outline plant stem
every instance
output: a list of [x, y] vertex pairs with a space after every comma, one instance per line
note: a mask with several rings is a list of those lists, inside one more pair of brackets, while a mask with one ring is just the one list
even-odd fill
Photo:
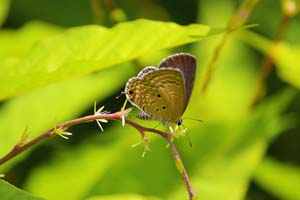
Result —
[[170, 135], [168, 135], [165, 137], [168, 142], [172, 151], [176, 164], [178, 170], [181, 174], [187, 189], [189, 195], [189, 199], [192, 200], [196, 198], [196, 194], [192, 187], [191, 182], [190, 184], [189, 178], [187, 172], [185, 168], [178, 152], [172, 140]]
[[[4, 163], [13, 158], [30, 147], [38, 143], [47, 138], [49, 138], [55, 135], [57, 135], [55, 132], [58, 128], [63, 129], [65, 129], [71, 126], [100, 119], [121, 120], [120, 116], [122, 115], [118, 112], [117, 113], [92, 115], [87, 116], [71, 120], [67, 122], [61, 124], [47, 131], [35, 138], [20, 145], [19, 143], [15, 145], [11, 151], [1, 158], [0, 159], [0, 165], [4, 164]], [[126, 122], [132, 126], [139, 130], [151, 132], [158, 134], [164, 137], [168, 134], [161, 131], [144, 127], [134, 122], [127, 119], [126, 118]]]
[[[18, 155], [27, 149], [40, 142], [46, 139], [54, 136], [58, 134], [56, 131], [59, 129], [65, 130], [71, 126], [79, 124], [93, 121], [101, 119], [114, 120], [122, 121], [122, 116], [128, 114], [127, 110], [123, 111], [109, 114], [105, 113], [101, 113], [87, 116], [71, 120], [61, 124], [47, 131], [33, 139], [28, 141], [22, 141], [25, 139], [23, 138], [13, 147], [11, 151], [10, 151], [0, 159], [0, 166]], [[171, 139], [173, 135], [172, 133], [165, 132], [151, 128], [145, 127], [125, 118], [125, 122], [139, 131], [141, 135], [145, 145], [145, 152], [148, 148], [147, 143], [147, 138], [144, 132], [151, 132], [159, 135], [165, 138], [170, 146], [178, 169], [181, 174], [189, 194], [189, 198], [190, 200], [194, 199], [196, 195], [193, 189], [189, 180], [188, 175], [183, 164], [181, 160], [178, 152], [174, 144]]]

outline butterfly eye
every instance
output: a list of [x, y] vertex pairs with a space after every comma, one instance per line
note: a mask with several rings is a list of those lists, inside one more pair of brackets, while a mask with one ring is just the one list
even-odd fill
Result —
[[178, 127], [179, 126], [182, 125], [182, 119], [179, 119], [177, 122]]

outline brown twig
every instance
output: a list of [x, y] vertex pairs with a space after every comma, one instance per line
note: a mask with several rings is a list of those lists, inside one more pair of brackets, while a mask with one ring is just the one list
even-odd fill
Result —
[[[54, 136], [59, 134], [57, 130], [62, 131], [74, 125], [99, 120], [115, 120], [122, 121], [122, 117], [128, 114], [128, 110], [118, 112], [109, 114], [107, 113], [97, 113], [93, 115], [90, 115], [83, 117], [71, 120], [61, 124], [47, 131], [33, 139], [25, 142], [26, 137], [22, 137], [21, 141], [20, 141], [13, 147], [11, 151], [10, 151], [0, 159], [0, 166], [18, 155], [34, 145], [46, 139]], [[147, 144], [147, 138], [144, 132], [151, 132], [159, 135], [165, 138], [170, 146], [178, 169], [182, 175], [185, 184], [188, 191], [190, 200], [194, 199], [196, 195], [192, 187], [188, 177], [187, 173], [183, 164], [181, 160], [178, 152], [171, 138], [175, 135], [172, 133], [164, 132], [156, 129], [145, 127], [140, 125], [135, 122], [125, 118], [125, 123], [126, 123], [135, 128], [139, 131], [145, 144], [145, 152], [148, 149]]]
[[[14, 147], [11, 151], [1, 158], [0, 159], [0, 165], [4, 164], [4, 163], [13, 158], [19, 154], [35, 144], [36, 144], [47, 138], [57, 135], [56, 130], [60, 129], [64, 130], [71, 126], [87, 122], [94, 121], [100, 119], [117, 120], [121, 120], [120, 116], [121, 116], [120, 112], [116, 112], [118, 113], [106, 114], [101, 113], [96, 115], [91, 115], [75, 119], [61, 124], [49, 130], [35, 138], [29, 141], [25, 142], [20, 142], [14, 146]], [[142, 126], [134, 122], [127, 119], [125, 119], [126, 123], [127, 123], [139, 130], [142, 133], [146, 131], [155, 133], [160, 135], [165, 138], [168, 133], [166, 133], [158, 130], [145, 127]]]
[[173, 155], [178, 170], [181, 174], [189, 195], [189, 199], [192, 200], [196, 198], [196, 194], [190, 182], [187, 172], [185, 168], [178, 152], [173, 142], [172, 143], [172, 138], [173, 134], [167, 133], [154, 129], [141, 126], [132, 121], [128, 120], [125, 122], [136, 128], [139, 130], [143, 138], [144, 132], [152, 132], [160, 135], [166, 139], [169, 145]]

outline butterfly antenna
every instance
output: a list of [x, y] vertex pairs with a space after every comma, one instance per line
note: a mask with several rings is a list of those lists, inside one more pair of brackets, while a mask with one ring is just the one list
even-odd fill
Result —
[[194, 120], [195, 121], [202, 122], [204, 121], [199, 119], [193, 118], [182, 118], [183, 119]]
[[114, 98], [118, 99], [123, 95], [125, 94], [124, 90], [122, 93], [121, 91], [121, 94]]
[[193, 144], [192, 146], [192, 142], [188, 134], [186, 134], [186, 136], [188, 140], [190, 148], [192, 148]]
[[128, 100], [127, 98], [126, 98], [121, 109], [121, 111], [124, 111], [126, 107]]

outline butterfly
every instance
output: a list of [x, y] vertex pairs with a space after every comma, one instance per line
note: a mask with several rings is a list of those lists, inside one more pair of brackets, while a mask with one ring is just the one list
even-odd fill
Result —
[[181, 118], [188, 104], [193, 89], [196, 69], [196, 59], [193, 55], [186, 53], [177, 53], [162, 60], [158, 66], [159, 67], [149, 66], [140, 71], [137, 76], [129, 79], [125, 87], [125, 95], [129, 102], [141, 111], [137, 117], [144, 120], [158, 120], [165, 125], [169, 126], [171, 124], [181, 125], [182, 121]]

